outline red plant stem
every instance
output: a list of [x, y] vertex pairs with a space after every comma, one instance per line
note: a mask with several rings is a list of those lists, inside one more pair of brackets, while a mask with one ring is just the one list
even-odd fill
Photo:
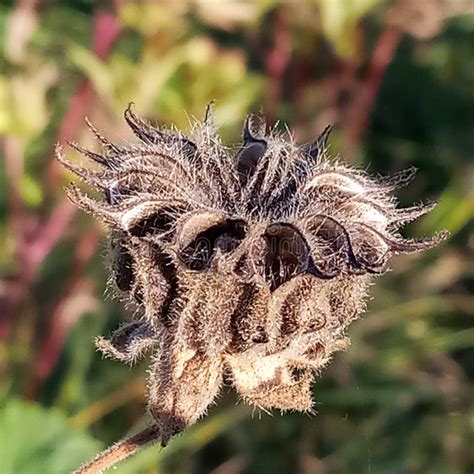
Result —
[[398, 46], [402, 35], [400, 31], [391, 26], [387, 26], [381, 34], [374, 48], [367, 75], [362, 87], [356, 91], [357, 95], [351, 108], [348, 123], [347, 138], [348, 151], [351, 156], [358, 148], [363, 135], [367, 128], [370, 116], [385, 73], [387, 68], [391, 62]]
[[[41, 342], [32, 372], [33, 379], [30, 391], [34, 393], [38, 387], [50, 374], [58, 359], [69, 329], [77, 321], [71, 321], [65, 309], [67, 300], [80, 283], [85, 266], [93, 254], [98, 240], [98, 235], [96, 231], [90, 231], [83, 235], [77, 246], [73, 269], [62, 295], [58, 300], [50, 318], [50, 326], [45, 339]], [[65, 197], [54, 210], [42, 227], [35, 242], [28, 248], [29, 260], [33, 263], [39, 265], [46, 257], [65, 232], [77, 209]], [[78, 89], [69, 102], [68, 108], [58, 132], [56, 141], [62, 143], [72, 139], [81, 123], [95, 94], [91, 81], [87, 79]], [[95, 54], [100, 58], [106, 57], [119, 35], [120, 27], [116, 17], [108, 13], [98, 12], [94, 18], [93, 47]], [[60, 170], [57, 161], [52, 157], [47, 172], [47, 188], [52, 190], [58, 179]]]
[[75, 206], [64, 198], [51, 213], [48, 219], [40, 228], [37, 232], [37, 238], [24, 250], [27, 256], [27, 260], [35, 269], [42, 263], [54, 246], [64, 234], [69, 225], [76, 210]]
[[[67, 110], [57, 133], [56, 142], [63, 143], [71, 141], [82, 124], [85, 116], [94, 97], [95, 93], [92, 82], [87, 78], [79, 87], [69, 102]], [[98, 11], [94, 17], [93, 46], [94, 53], [101, 59], [106, 57], [119, 35], [120, 31], [120, 26], [115, 16], [111, 14]], [[46, 174], [46, 183], [48, 189], [52, 189], [57, 182], [60, 174], [60, 167], [58, 163], [52, 155]]]
[[[92, 99], [94, 96], [94, 91], [90, 80], [85, 80], [79, 87], [69, 101], [68, 107], [59, 128], [55, 142], [58, 143], [64, 143], [72, 140], [81, 126]], [[46, 187], [49, 191], [53, 189], [59, 178], [61, 171], [58, 163], [52, 154], [46, 173]]]
[[161, 429], [157, 426], [153, 425], [130, 437], [122, 440], [100, 453], [93, 459], [76, 470], [73, 474], [95, 474], [100, 473], [114, 466], [119, 462], [132, 455], [145, 446], [151, 443], [157, 442], [160, 438]]
[[[10, 135], [4, 137], [2, 145], [5, 161], [6, 183], [8, 187], [9, 204], [8, 225], [10, 232], [13, 237], [12, 241], [17, 264], [17, 268], [21, 269], [24, 265], [22, 254], [25, 238], [24, 224], [25, 220], [25, 209], [20, 189], [24, 163], [24, 140]], [[12, 308], [16, 307], [16, 302], [22, 300], [24, 296], [22, 281], [25, 277], [25, 271], [12, 276], [9, 280], [4, 282], [5, 291], [2, 303], [2, 314], [0, 314], [0, 339], [5, 339], [11, 331], [11, 318], [7, 317], [11, 312]], [[9, 36], [9, 28], [19, 28], [15, 23], [15, 19], [24, 15], [36, 19], [37, 0], [22, 0], [17, 3], [8, 20], [6, 35]], [[31, 26], [21, 33], [20, 50], [23, 51], [26, 43], [34, 32], [35, 26]], [[18, 46], [18, 38], [15, 38], [15, 47]]]
[[10, 136], [6, 136], [3, 140], [3, 146], [5, 163], [6, 179], [8, 188], [9, 202], [9, 210], [8, 215], [10, 220], [9, 225], [12, 232], [17, 238], [14, 243], [17, 252], [24, 240], [23, 228], [24, 212], [24, 205], [20, 191], [21, 183], [21, 178], [23, 174], [23, 145], [20, 139]]
[[274, 122], [277, 116], [277, 108], [281, 100], [284, 74], [290, 60], [291, 48], [291, 36], [288, 25], [286, 15], [283, 13], [277, 16], [274, 28], [274, 45], [267, 55], [266, 60], [266, 65], [268, 77], [268, 88], [266, 104], [266, 114], [269, 122]]
[[5, 295], [2, 302], [2, 310], [0, 316], [0, 339], [6, 339], [11, 331], [11, 324], [16, 308], [25, 298], [27, 294], [27, 282], [30, 280], [31, 270], [24, 252], [26, 245], [25, 225], [26, 219], [23, 200], [20, 192], [21, 178], [23, 171], [23, 150], [19, 141], [11, 136], [4, 137], [3, 143], [9, 200], [9, 227], [11, 235], [13, 236], [14, 252], [17, 264], [17, 269], [14, 275], [5, 280]]
[[66, 286], [61, 296], [56, 303], [55, 307], [52, 312], [50, 320], [50, 326], [34, 360], [34, 369], [32, 372], [34, 378], [31, 391], [35, 392], [39, 384], [48, 378], [58, 359], [69, 329], [76, 321], [70, 318], [67, 309], [67, 300], [76, 290], [81, 283], [84, 270], [88, 262], [94, 253], [97, 243], [99, 237], [97, 231], [92, 230], [83, 234], [76, 246], [74, 260], [72, 264], [72, 271]]
[[[7, 284], [8, 288], [3, 303], [2, 316], [0, 320], [0, 339], [7, 339], [11, 331], [11, 324], [23, 303], [36, 276], [39, 266], [60, 239], [70, 223], [76, 211], [74, 207], [64, 198], [51, 213], [49, 217], [36, 228], [34, 238], [27, 242], [24, 238], [27, 224], [26, 218], [16, 219], [17, 221], [12, 228], [13, 239], [18, 243], [18, 259], [20, 263], [17, 273]], [[78, 89], [71, 99], [66, 113], [59, 128], [55, 141], [62, 143], [73, 138], [79, 127], [94, 94], [91, 82], [87, 79]], [[100, 57], [106, 57], [119, 35], [120, 27], [116, 17], [109, 13], [97, 12], [94, 18], [94, 29], [93, 38], [94, 52]], [[52, 155], [47, 172], [46, 188], [51, 191], [59, 178], [59, 169], [58, 164]]]

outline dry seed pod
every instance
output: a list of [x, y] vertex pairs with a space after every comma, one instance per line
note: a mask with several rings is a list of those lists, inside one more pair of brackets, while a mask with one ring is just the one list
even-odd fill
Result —
[[[334, 352], [346, 346], [345, 329], [363, 310], [366, 291], [373, 274], [384, 272], [393, 253], [414, 252], [434, 247], [444, 236], [421, 241], [404, 240], [396, 228], [432, 209], [426, 206], [398, 209], [391, 195], [395, 181], [379, 182], [359, 171], [328, 161], [325, 151], [330, 127], [313, 143], [297, 148], [291, 139], [275, 134], [255, 136], [250, 117], [245, 122], [242, 146], [235, 156], [219, 142], [209, 109], [204, 123], [195, 126], [190, 137], [155, 127], [136, 116], [129, 106], [124, 116], [141, 143], [132, 146], [112, 144], [91, 126], [103, 146], [102, 154], [73, 147], [103, 168], [98, 172], [66, 162], [58, 147], [58, 159], [81, 178], [104, 192], [104, 201], [97, 202], [73, 187], [68, 194], [78, 206], [104, 220], [110, 229], [114, 277], [118, 290], [136, 301], [141, 309], [130, 323], [120, 328], [109, 340], [98, 338], [97, 347], [107, 356], [132, 364], [152, 350], [153, 362], [149, 378], [148, 408], [155, 425], [142, 433], [113, 446], [78, 472], [96, 472], [133, 453], [141, 444], [158, 440], [164, 445], [173, 436], [200, 419], [220, 390], [224, 372], [245, 402], [266, 409], [312, 411], [311, 385], [316, 372], [321, 370]], [[403, 174], [396, 181], [403, 182], [409, 179]]]

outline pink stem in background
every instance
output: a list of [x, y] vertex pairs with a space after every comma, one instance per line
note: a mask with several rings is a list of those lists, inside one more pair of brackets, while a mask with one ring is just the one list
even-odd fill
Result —
[[[28, 225], [26, 217], [16, 215], [16, 223], [11, 227], [13, 238], [18, 244], [18, 256], [19, 266], [16, 275], [7, 281], [0, 325], [0, 338], [6, 339], [11, 331], [11, 324], [29, 294], [40, 265], [64, 234], [76, 211], [74, 207], [64, 198], [53, 210], [45, 221], [38, 224], [32, 239], [27, 242], [24, 238]], [[71, 99], [66, 113], [59, 128], [55, 142], [63, 143], [73, 138], [80, 127], [94, 94], [94, 90], [90, 81], [86, 80], [78, 89]], [[95, 54], [102, 58], [106, 56], [119, 36], [120, 26], [115, 16], [109, 13], [97, 12], [94, 18], [93, 46]], [[51, 191], [58, 180], [60, 171], [57, 161], [52, 157], [47, 171], [46, 188]], [[16, 169], [16, 165], [10, 160], [5, 163], [12, 173]], [[12, 206], [19, 206], [12, 192]], [[7, 152], [11, 148], [7, 141], [6, 148]], [[9, 155], [13, 157], [11, 150]], [[14, 184], [18, 191], [17, 184]], [[54, 330], [54, 320], [52, 324]], [[62, 340], [59, 345], [62, 346]]]
[[278, 114], [278, 105], [281, 101], [283, 82], [285, 70], [287, 69], [291, 54], [291, 33], [288, 25], [286, 16], [283, 14], [278, 14], [274, 27], [274, 42], [273, 47], [268, 53], [266, 57], [266, 66], [268, 77], [268, 88], [266, 104], [266, 115], [269, 122], [272, 123], [275, 121]]
[[69, 225], [76, 210], [75, 206], [64, 198], [53, 210], [46, 221], [37, 231], [37, 236], [34, 241], [29, 244], [25, 250], [27, 256], [26, 260], [32, 265], [35, 271], [48, 255], [52, 249], [65, 233]]
[[[86, 79], [77, 90], [69, 102], [68, 107], [58, 131], [56, 142], [62, 144], [73, 139], [76, 134], [77, 130], [81, 128], [86, 114], [95, 94], [92, 83], [89, 79]], [[120, 32], [120, 25], [115, 16], [109, 13], [97, 12], [93, 20], [94, 24], [93, 39], [93, 49], [95, 54], [102, 59], [107, 56], [118, 37]], [[61, 172], [59, 164], [52, 155], [47, 172], [46, 182], [48, 189], [52, 189], [57, 182]]]
[[9, 225], [13, 233], [17, 238], [14, 244], [18, 249], [22, 245], [24, 238], [22, 225], [24, 218], [24, 205], [20, 190], [24, 164], [23, 159], [24, 146], [20, 139], [10, 136], [6, 136], [3, 140], [3, 147], [7, 182], [9, 197], [9, 210], [8, 214], [10, 221]]
[[48, 378], [52, 371], [59, 357], [69, 330], [72, 327], [77, 323], [77, 317], [72, 317], [67, 308], [68, 299], [76, 292], [77, 288], [81, 285], [85, 268], [90, 259], [93, 255], [99, 238], [97, 231], [92, 230], [83, 234], [76, 246], [75, 251], [71, 274], [62, 294], [55, 304], [50, 319], [50, 327], [45, 338], [41, 343], [37, 355], [34, 359], [33, 382], [32, 386], [30, 390], [34, 393], [37, 391], [38, 385]]
[[374, 49], [365, 80], [361, 87], [354, 90], [356, 96], [349, 112], [347, 131], [347, 151], [349, 155], [353, 155], [358, 149], [363, 136], [368, 126], [370, 116], [387, 68], [391, 62], [401, 39], [402, 33], [393, 27], [387, 26], [379, 37]]
[[120, 31], [120, 24], [115, 15], [108, 13], [98, 11], [94, 17], [93, 50], [97, 56], [102, 59], [108, 55], [112, 47], [118, 38]]
[[[24, 159], [24, 140], [14, 136], [4, 136], [2, 143], [4, 155], [9, 201], [8, 225], [12, 236], [13, 251], [17, 261], [17, 266], [20, 270], [17, 274], [11, 276], [3, 282], [2, 294], [0, 296], [0, 302], [2, 310], [0, 314], [0, 339], [6, 338], [10, 332], [11, 320], [9, 316], [16, 306], [16, 302], [23, 300], [24, 292], [22, 282], [25, 278], [28, 268], [23, 260], [22, 250], [25, 244], [25, 211], [21, 191], [21, 180], [23, 175]], [[33, 0], [20, 0], [7, 18], [5, 36], [5, 53], [14, 61], [21, 61], [25, 53], [26, 46], [37, 26], [37, 14], [36, 10], [37, 2]]]
[[[79, 87], [69, 101], [68, 107], [63, 118], [57, 133], [55, 142], [63, 144], [72, 140], [78, 131], [82, 126], [86, 114], [90, 104], [94, 96], [94, 90], [90, 80], [85, 80]], [[61, 170], [59, 164], [52, 154], [50, 160], [46, 173], [46, 188], [51, 191], [57, 182], [61, 174]]]
[[[70, 328], [77, 323], [77, 318], [70, 318], [66, 308], [68, 299], [81, 283], [86, 264], [94, 254], [98, 239], [97, 231], [91, 231], [84, 234], [76, 247], [75, 256], [71, 274], [62, 295], [58, 300], [50, 318], [50, 326], [45, 339], [41, 342], [32, 372], [33, 376], [31, 391], [34, 394], [42, 382], [48, 378], [57, 362]], [[76, 211], [75, 207], [65, 197], [53, 211], [41, 230], [34, 244], [29, 247], [31, 261], [41, 263], [65, 232]], [[68, 109], [59, 130], [56, 142], [63, 143], [72, 139], [81, 125], [87, 110], [95, 94], [91, 81], [87, 79], [79, 88], [70, 101]], [[114, 15], [98, 12], [94, 18], [93, 48], [98, 57], [103, 58], [107, 55], [120, 34], [120, 26]], [[60, 171], [58, 162], [53, 158], [48, 169], [48, 188], [52, 188], [58, 179]]]

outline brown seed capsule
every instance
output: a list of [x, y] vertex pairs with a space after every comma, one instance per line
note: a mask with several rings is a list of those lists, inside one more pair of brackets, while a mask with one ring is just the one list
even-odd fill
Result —
[[311, 385], [315, 374], [329, 361], [331, 354], [345, 346], [345, 327], [363, 311], [366, 291], [373, 273], [384, 273], [391, 256], [398, 252], [414, 252], [435, 246], [443, 236], [423, 241], [405, 240], [396, 230], [397, 226], [421, 215], [427, 208], [397, 209], [391, 195], [392, 185], [378, 182], [361, 172], [329, 161], [326, 156], [327, 131], [315, 143], [299, 148], [282, 136], [255, 134], [250, 118], [245, 123], [244, 144], [234, 156], [220, 143], [208, 110], [206, 121], [193, 129], [191, 137], [154, 127], [137, 117], [129, 107], [124, 116], [141, 143], [134, 145], [113, 145], [94, 130], [104, 144], [103, 155], [75, 148], [102, 166], [101, 173], [67, 163], [58, 151], [58, 158], [71, 170], [104, 192], [104, 202], [93, 201], [75, 188], [68, 193], [80, 207], [103, 219], [109, 226], [115, 248], [114, 279], [119, 289], [134, 298], [141, 309], [130, 324], [122, 327], [108, 340], [98, 338], [99, 351], [131, 364], [152, 350], [154, 354], [149, 381], [149, 412], [158, 426], [162, 443], [200, 418], [219, 392], [224, 373], [247, 403], [267, 409], [311, 411]]

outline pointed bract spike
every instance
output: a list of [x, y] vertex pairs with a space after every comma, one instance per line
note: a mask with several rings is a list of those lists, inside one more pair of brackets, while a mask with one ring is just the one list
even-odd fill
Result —
[[68, 142], [68, 145], [73, 149], [84, 156], [92, 160], [97, 163], [110, 169], [116, 168], [117, 164], [115, 160], [91, 151], [84, 148], [80, 146], [74, 142]]
[[146, 143], [152, 144], [156, 144], [160, 142], [163, 137], [161, 132], [145, 121], [137, 116], [132, 110], [132, 103], [130, 103], [124, 113], [124, 117], [127, 123], [132, 130], [135, 135], [141, 140]]
[[248, 143], [254, 142], [263, 143], [266, 145], [266, 141], [257, 137], [253, 135], [251, 128], [252, 119], [251, 115], [247, 116], [244, 123], [243, 136], [244, 146]]
[[316, 144], [317, 143], [319, 148], [324, 150], [327, 146], [329, 138], [334, 128], [332, 124], [331, 124], [327, 126], [326, 126], [322, 133], [320, 135], [316, 140]]
[[359, 223], [359, 225], [369, 230], [380, 237], [390, 248], [391, 252], [412, 253], [433, 248], [444, 240], [449, 237], [450, 233], [447, 231], [442, 231], [434, 235], [433, 237], [422, 240], [418, 240], [406, 239], [402, 237], [400, 238], [389, 236], [363, 223]]
[[215, 102], [213, 99], [207, 106], [206, 108], [204, 122], [207, 125], [213, 125], [214, 123], [214, 114]]
[[107, 187], [107, 181], [100, 178], [100, 174], [92, 171], [88, 169], [74, 164], [64, 159], [64, 157], [58, 158], [58, 159], [63, 166], [70, 171], [87, 183], [92, 184], [102, 190]]
[[55, 158], [62, 164], [63, 162], [67, 162], [67, 161], [63, 154], [63, 147], [60, 143], [56, 143], [55, 148]]
[[443, 231], [434, 235], [433, 237], [422, 240], [414, 240], [408, 239], [400, 241], [396, 240], [391, 243], [391, 247], [393, 251], [408, 253], [417, 252], [430, 249], [435, 247], [448, 238], [450, 234], [448, 231]]
[[301, 147], [302, 151], [306, 154], [312, 158], [316, 160], [316, 159], [320, 158], [323, 152], [327, 147], [327, 143], [330, 135], [333, 129], [333, 125], [328, 125], [319, 136], [315, 141], [306, 144]]
[[118, 222], [116, 214], [101, 203], [92, 199], [85, 194], [81, 192], [79, 188], [72, 183], [71, 183], [69, 187], [65, 188], [66, 195], [71, 202], [84, 211], [93, 215], [96, 215], [102, 218], [107, 222], [117, 224]]
[[180, 134], [172, 135], [163, 132], [146, 121], [137, 116], [131, 109], [132, 103], [130, 103], [124, 114], [125, 119], [135, 135], [145, 143], [157, 145], [161, 144], [170, 146], [175, 144], [182, 147], [182, 149], [186, 155], [191, 156], [196, 153], [197, 147], [194, 143]]
[[243, 137], [243, 144], [236, 156], [237, 168], [242, 187], [247, 183], [250, 177], [256, 170], [259, 160], [265, 153], [267, 149], [267, 144], [266, 140], [255, 137], [252, 133], [250, 127], [250, 116], [247, 116], [244, 124]]
[[244, 123], [243, 135], [243, 139], [244, 143], [252, 140], [253, 137], [250, 130], [250, 116], [247, 116]]
[[430, 202], [432, 203], [423, 204], [402, 209], [396, 209], [394, 216], [390, 220], [395, 223], [401, 225], [409, 223], [430, 212], [437, 206], [437, 202]]
[[118, 153], [119, 149], [111, 142], [100, 133], [97, 129], [90, 121], [86, 116], [85, 120], [86, 124], [88, 127], [99, 141], [101, 142], [104, 147], [110, 151], [113, 151], [114, 153]]
[[131, 175], [141, 176], [150, 176], [153, 181], [157, 184], [159, 183], [163, 186], [167, 186], [171, 189], [176, 191], [179, 195], [184, 197], [189, 200], [190, 203], [197, 203], [202, 207], [202, 203], [198, 203], [194, 198], [188, 194], [185, 188], [176, 183], [176, 181], [167, 176], [158, 173], [154, 170], [145, 170], [140, 168], [138, 169], [128, 169], [125, 174], [117, 179], [117, 184], [121, 184], [123, 180], [129, 179]]
[[99, 187], [103, 187], [101, 183], [98, 182], [96, 178], [95, 173], [87, 169], [72, 163], [66, 159], [62, 152], [62, 147], [58, 144], [56, 148], [56, 158], [65, 168], [73, 173], [85, 181], [94, 184], [98, 185]]
[[400, 171], [386, 178], [381, 180], [382, 186], [388, 191], [397, 189], [403, 187], [407, 186], [414, 179], [418, 169], [413, 166], [406, 169]]

